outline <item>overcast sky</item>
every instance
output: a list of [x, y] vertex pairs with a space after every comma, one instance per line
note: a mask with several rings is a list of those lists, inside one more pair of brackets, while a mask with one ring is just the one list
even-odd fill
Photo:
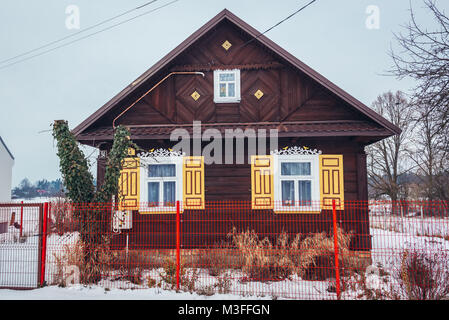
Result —
[[[49, 180], [60, 177], [55, 145], [50, 130], [50, 124], [56, 119], [66, 119], [72, 129], [95, 111], [225, 7], [254, 27], [262, 32], [306, 4], [310, 0], [230, 0], [224, 1], [181, 0], [157, 11], [86, 39], [27, 61], [0, 70], [0, 134], [14, 155], [13, 182], [14, 187], [26, 176], [32, 181], [44, 178]], [[409, 19], [409, 0], [320, 0], [268, 33], [268, 37], [308, 65], [369, 106], [379, 94], [389, 90], [409, 90], [413, 83], [408, 80], [399, 80], [383, 75], [392, 63], [388, 55], [389, 45], [394, 45], [393, 32], [398, 32]], [[2, 0], [0, 12], [0, 60], [4, 60], [57, 39], [70, 35], [102, 21], [143, 4], [149, 0], [70, 0], [42, 0], [38, 1], [20, 0]], [[66, 24], [66, 7], [75, 4], [80, 12], [80, 29], [67, 29]], [[366, 28], [367, 7], [371, 5], [379, 7], [380, 29]], [[417, 11], [419, 20], [425, 25], [433, 24], [431, 18], [423, 9], [422, 0], [411, 0], [412, 5]], [[171, 0], [158, 0], [153, 4], [121, 18], [117, 22], [164, 4]], [[449, 9], [449, 1], [439, 1], [441, 9]], [[112, 24], [111, 23], [78, 35], [83, 36]]]

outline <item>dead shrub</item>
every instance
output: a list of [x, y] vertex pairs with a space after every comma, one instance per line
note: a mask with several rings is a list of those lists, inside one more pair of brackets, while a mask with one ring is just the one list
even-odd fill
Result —
[[425, 251], [422, 249], [407, 249], [402, 252], [400, 268], [396, 271], [394, 275], [399, 284], [399, 296], [404, 297], [410, 300], [439, 300], [449, 296], [449, 274], [448, 270], [449, 260], [448, 254], [444, 250], [430, 251]]
[[238, 251], [234, 248], [229, 243], [225, 242], [221, 242], [221, 243], [214, 246], [214, 247], [199, 251], [196, 261], [195, 266], [199, 268], [205, 268], [211, 276], [219, 276], [224, 272], [229, 269], [233, 269], [240, 268], [242, 264], [241, 256]]
[[227, 235], [231, 237], [234, 245], [239, 251], [242, 261], [242, 268], [249, 278], [262, 281], [279, 280], [287, 278], [294, 270], [294, 261], [296, 260], [298, 253], [295, 246], [296, 240], [289, 244], [288, 235], [284, 232], [278, 237], [274, 247], [267, 237], [261, 240], [253, 229], [252, 231], [239, 232], [235, 228]]
[[294, 261], [296, 260], [295, 258], [300, 253], [296, 249], [296, 240], [293, 241], [291, 245], [289, 242], [288, 235], [284, 230], [279, 236], [273, 249], [273, 253], [270, 257], [274, 274], [274, 278], [279, 279], [284, 279], [290, 276], [294, 272], [295, 266]]
[[73, 213], [72, 206], [66, 198], [62, 197], [58, 197], [51, 202], [50, 209], [50, 228], [51, 232], [57, 233], [62, 236], [64, 233], [71, 232], [80, 231], [80, 225], [78, 220], [74, 218]]
[[269, 253], [273, 247], [267, 237], [262, 240], [261, 241], [254, 230], [238, 233], [234, 227], [230, 235], [234, 244], [239, 251], [244, 261], [242, 269], [247, 274], [249, 278], [262, 281], [271, 279], [270, 260]]
[[[300, 253], [299, 262], [296, 266], [296, 271], [301, 278], [309, 280], [324, 280], [335, 277], [335, 252], [333, 235], [328, 236], [324, 231], [305, 238], [299, 245], [299, 251]], [[338, 226], [337, 232], [340, 274], [343, 276], [351, 273], [357, 270], [358, 259], [350, 253], [349, 246], [352, 235], [351, 233], [346, 233]]]
[[54, 254], [57, 270], [56, 279], [56, 283], [62, 286], [65, 286], [67, 276], [65, 273], [66, 268], [76, 266], [79, 271], [80, 282], [86, 284], [92, 283], [98, 281], [98, 275], [104, 275], [108, 269], [108, 267], [111, 263], [112, 256], [109, 247], [109, 238], [104, 238], [101, 244], [99, 244], [87, 254], [86, 246], [81, 239], [73, 244], [65, 244], [63, 247], [62, 255]]
[[[63, 246], [62, 255], [54, 254], [55, 261], [56, 267], [55, 283], [53, 284], [58, 284], [59, 286], [66, 287], [67, 275], [65, 271], [67, 267], [72, 266], [76, 266], [80, 272], [80, 279], [83, 268], [84, 246], [82, 241], [78, 240], [75, 244], [66, 244]], [[79, 280], [82, 281], [82, 279]]]
[[[194, 268], [186, 269], [184, 264], [180, 264], [180, 289], [186, 291], [190, 292], [194, 292], [195, 290], [196, 281], [198, 280], [198, 270]], [[162, 272], [159, 272], [159, 275], [163, 282], [165, 282], [165, 288], [173, 290], [176, 289], [177, 280], [176, 275], [176, 261], [170, 258], [167, 258]]]
[[218, 293], [223, 294], [228, 294], [230, 291], [232, 283], [231, 284], [230, 276], [229, 274], [225, 274], [217, 278], [217, 282], [214, 286], [218, 289]]
[[118, 277], [121, 279], [127, 280], [134, 284], [138, 284], [139, 285], [143, 283], [143, 271], [147, 269], [160, 268], [163, 264], [160, 256], [151, 252], [135, 250], [128, 251], [124, 250], [119, 251], [113, 251], [111, 260], [108, 269], [115, 271], [119, 273]]

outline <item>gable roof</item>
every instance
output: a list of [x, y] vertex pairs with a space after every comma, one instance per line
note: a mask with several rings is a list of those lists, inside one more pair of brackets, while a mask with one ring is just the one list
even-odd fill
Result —
[[138, 89], [140, 85], [149, 79], [171, 62], [204, 35], [222, 21], [226, 19], [241, 29], [255, 39], [255, 41], [272, 51], [288, 63], [304, 73], [366, 116], [386, 129], [391, 132], [392, 135], [401, 133], [402, 130], [333, 83], [292, 55], [242, 20], [226, 9], [223, 10], [155, 64], [138, 78], [120, 92], [104, 105], [71, 131], [77, 136], [80, 134], [106, 113], [120, 103], [124, 98]]
[[2, 144], [5, 148], [7, 152], [12, 159], [13, 160], [14, 160], [14, 156], [13, 155], [6, 145], [1, 136], [0, 137], [0, 144]]

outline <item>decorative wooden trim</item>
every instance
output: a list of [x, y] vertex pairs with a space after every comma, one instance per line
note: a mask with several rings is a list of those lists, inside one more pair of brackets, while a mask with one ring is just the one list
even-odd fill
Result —
[[277, 62], [269, 62], [267, 63], [245, 64], [223, 65], [188, 65], [176, 66], [170, 69], [170, 71], [174, 72], [197, 71], [201, 71], [205, 72], [218, 70], [231, 69], [250, 70], [273, 69], [277, 69], [284, 68], [284, 66]]

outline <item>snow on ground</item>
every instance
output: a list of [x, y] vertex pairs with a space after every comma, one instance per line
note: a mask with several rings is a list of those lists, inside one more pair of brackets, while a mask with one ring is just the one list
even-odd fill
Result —
[[443, 251], [445, 252], [449, 252], [449, 241], [443, 239], [438, 237], [419, 236], [371, 228], [371, 234], [373, 237], [373, 248], [372, 253], [373, 263], [376, 264], [380, 263], [385, 267], [391, 268], [400, 264], [401, 254], [405, 249], [413, 250], [414, 249], [431, 253], [435, 253]]
[[370, 225], [374, 228], [380, 229], [413, 235], [437, 236], [449, 238], [449, 218], [423, 217], [425, 218], [417, 217], [404, 217], [389, 215], [384, 216], [372, 215], [370, 217]]
[[46, 264], [45, 277], [46, 282], [50, 284], [54, 283], [58, 280], [56, 278], [59, 272], [58, 267], [57, 260], [58, 258], [62, 259], [64, 257], [65, 251], [66, 246], [75, 244], [79, 238], [79, 232], [73, 232], [71, 233], [66, 233], [60, 236], [60, 235], [54, 233], [49, 235], [47, 239]]
[[[215, 294], [211, 296], [199, 295], [195, 293], [182, 292], [178, 293], [173, 290], [164, 290], [157, 288], [132, 290], [132, 289], [125, 290], [121, 289], [106, 289], [100, 286], [93, 286], [89, 287], [80, 285], [70, 287], [62, 288], [56, 286], [52, 286], [31, 290], [16, 290], [0, 289], [0, 300], [239, 300], [254, 299], [256, 297], [227, 294]], [[257, 297], [257, 299], [268, 300], [272, 297]]]
[[21, 203], [22, 201], [25, 203], [42, 203], [54, 201], [59, 198], [57, 197], [37, 197], [33, 198], [21, 198], [13, 199], [12, 198], [11, 203]]

